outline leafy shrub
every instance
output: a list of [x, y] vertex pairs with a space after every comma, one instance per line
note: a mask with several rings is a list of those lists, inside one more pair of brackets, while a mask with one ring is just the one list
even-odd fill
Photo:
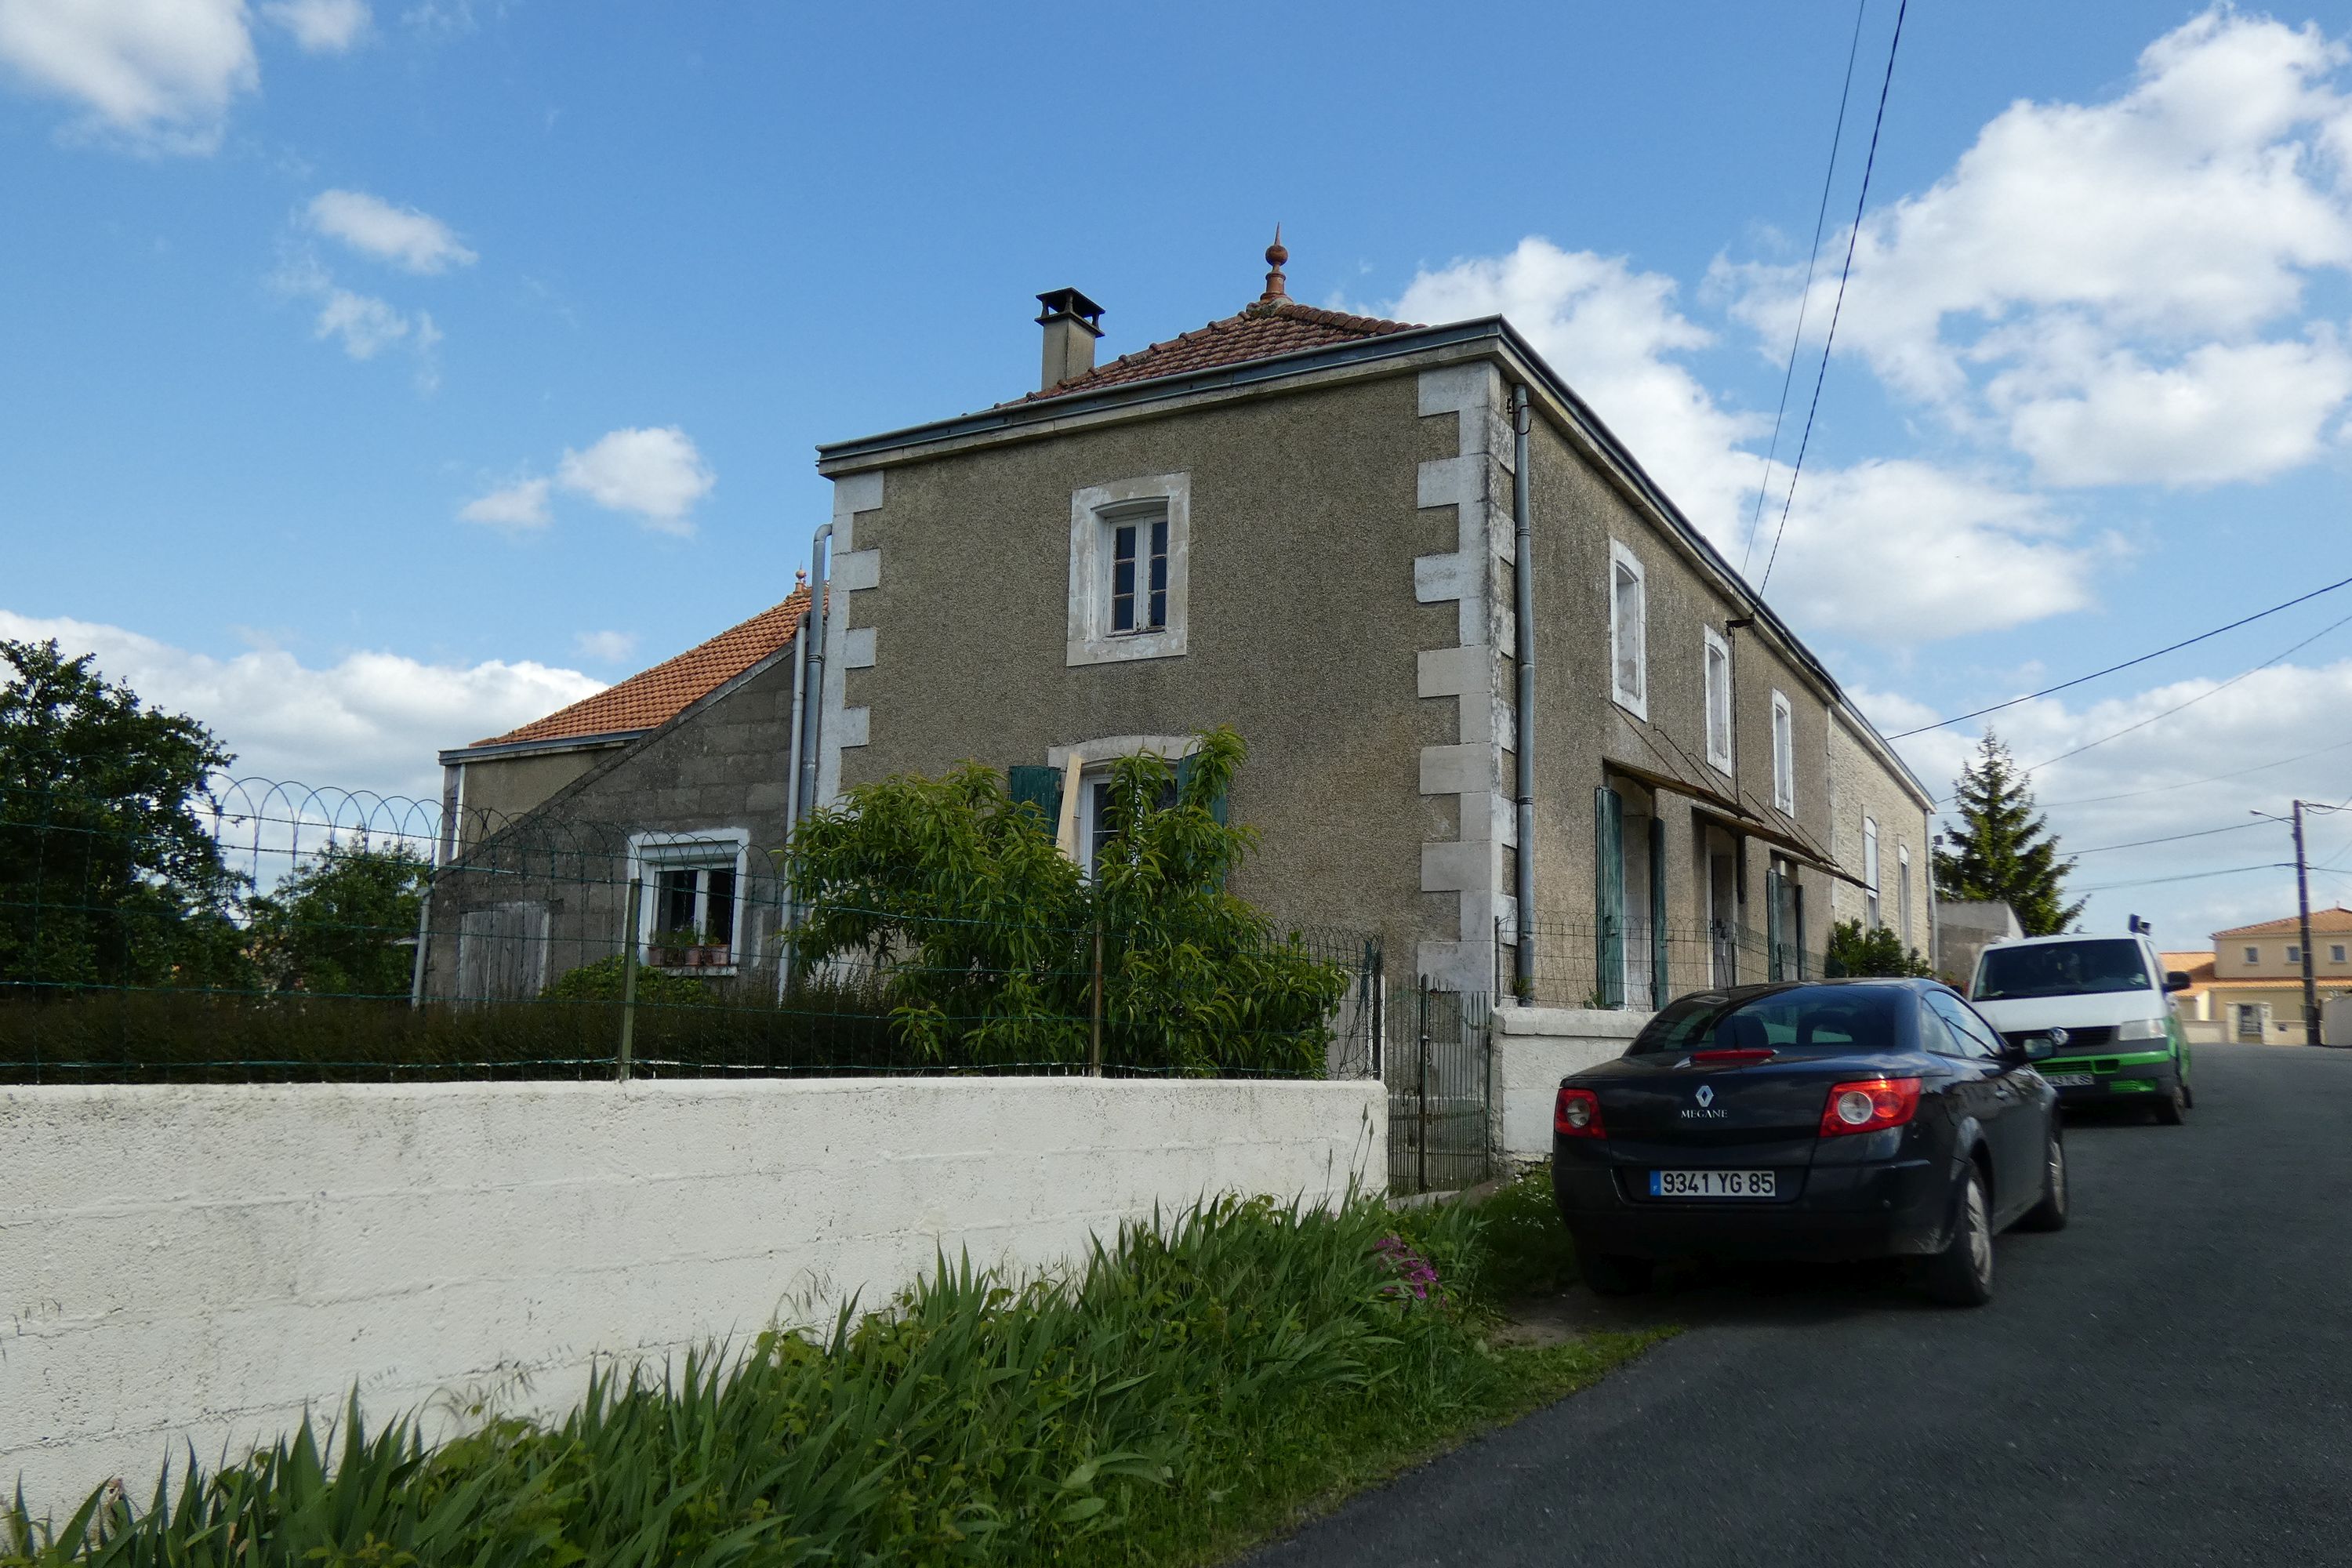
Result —
[[1349, 974], [1224, 889], [1229, 873], [1257, 843], [1254, 829], [1224, 824], [1218, 805], [1246, 752], [1239, 735], [1221, 728], [1205, 733], [1181, 774], [1157, 755], [1125, 758], [1112, 769], [1096, 875], [1089, 880], [1058, 847], [1043, 811], [1011, 797], [1000, 774], [971, 764], [940, 779], [902, 776], [852, 791], [840, 808], [816, 811], [797, 831], [785, 863], [794, 899], [808, 913], [794, 940], [803, 968], [847, 961], [876, 973], [903, 1036], [925, 1058], [996, 1063], [1083, 1063], [1093, 1049], [1094, 945], [1100, 942], [1105, 1063], [1197, 1073], [1319, 1070]]
[[[625, 953], [617, 953], [566, 972], [549, 984], [541, 994], [547, 1000], [619, 1002], [624, 997]], [[639, 964], [635, 994], [638, 1002], [656, 1005], [676, 1004], [695, 1005], [712, 1000], [709, 990], [701, 979]]]
[[1830, 976], [1929, 976], [1934, 967], [1915, 949], [1906, 951], [1895, 930], [1883, 926], [1866, 931], [1858, 919], [1832, 924], [1830, 934], [1824, 973]]

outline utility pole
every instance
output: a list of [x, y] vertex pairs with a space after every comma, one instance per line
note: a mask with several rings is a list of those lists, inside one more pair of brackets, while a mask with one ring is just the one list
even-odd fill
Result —
[[2256, 810], [2251, 814], [2288, 824], [2292, 829], [2297, 885], [2303, 1011], [2308, 1046], [2317, 1047], [2321, 1042], [2320, 1014], [2317, 1002], [2310, 918], [2305, 828], [2305, 811], [2326, 812], [2342, 808], [2313, 805], [2297, 798], [2292, 804], [2292, 819]]
[[2305, 803], [2298, 799], [2294, 802], [2293, 833], [2297, 877], [2301, 973], [2307, 1046], [2317, 1047], [2321, 1042], [2320, 1016], [2316, 998], [2314, 957], [2312, 942], [2304, 825]]

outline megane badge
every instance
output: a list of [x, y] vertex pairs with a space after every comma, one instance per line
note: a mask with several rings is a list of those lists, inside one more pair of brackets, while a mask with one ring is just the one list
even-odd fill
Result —
[[1710, 1106], [1714, 1098], [1714, 1093], [1710, 1086], [1701, 1085], [1696, 1091], [1696, 1098], [1700, 1107], [1704, 1109]]

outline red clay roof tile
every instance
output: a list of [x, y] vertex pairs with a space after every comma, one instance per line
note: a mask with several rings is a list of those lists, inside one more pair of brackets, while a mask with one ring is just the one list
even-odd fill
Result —
[[761, 660], [787, 647], [810, 604], [810, 589], [803, 584], [783, 602], [671, 658], [588, 698], [507, 733], [471, 743], [476, 746], [502, 745], [524, 742], [582, 739], [605, 734], [632, 732], [656, 727]]
[[1318, 309], [1282, 300], [1255, 303], [1236, 314], [1126, 355], [1013, 402], [1025, 402], [1062, 396], [1160, 376], [1216, 367], [1411, 330], [1415, 325]]

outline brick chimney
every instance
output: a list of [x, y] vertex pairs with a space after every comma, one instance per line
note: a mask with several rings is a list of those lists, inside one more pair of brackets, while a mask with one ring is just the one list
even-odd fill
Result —
[[1049, 390], [1063, 382], [1092, 370], [1095, 361], [1095, 342], [1103, 334], [1098, 323], [1103, 309], [1076, 289], [1066, 288], [1037, 295], [1045, 312], [1037, 319], [1044, 330], [1043, 354], [1040, 390]]

